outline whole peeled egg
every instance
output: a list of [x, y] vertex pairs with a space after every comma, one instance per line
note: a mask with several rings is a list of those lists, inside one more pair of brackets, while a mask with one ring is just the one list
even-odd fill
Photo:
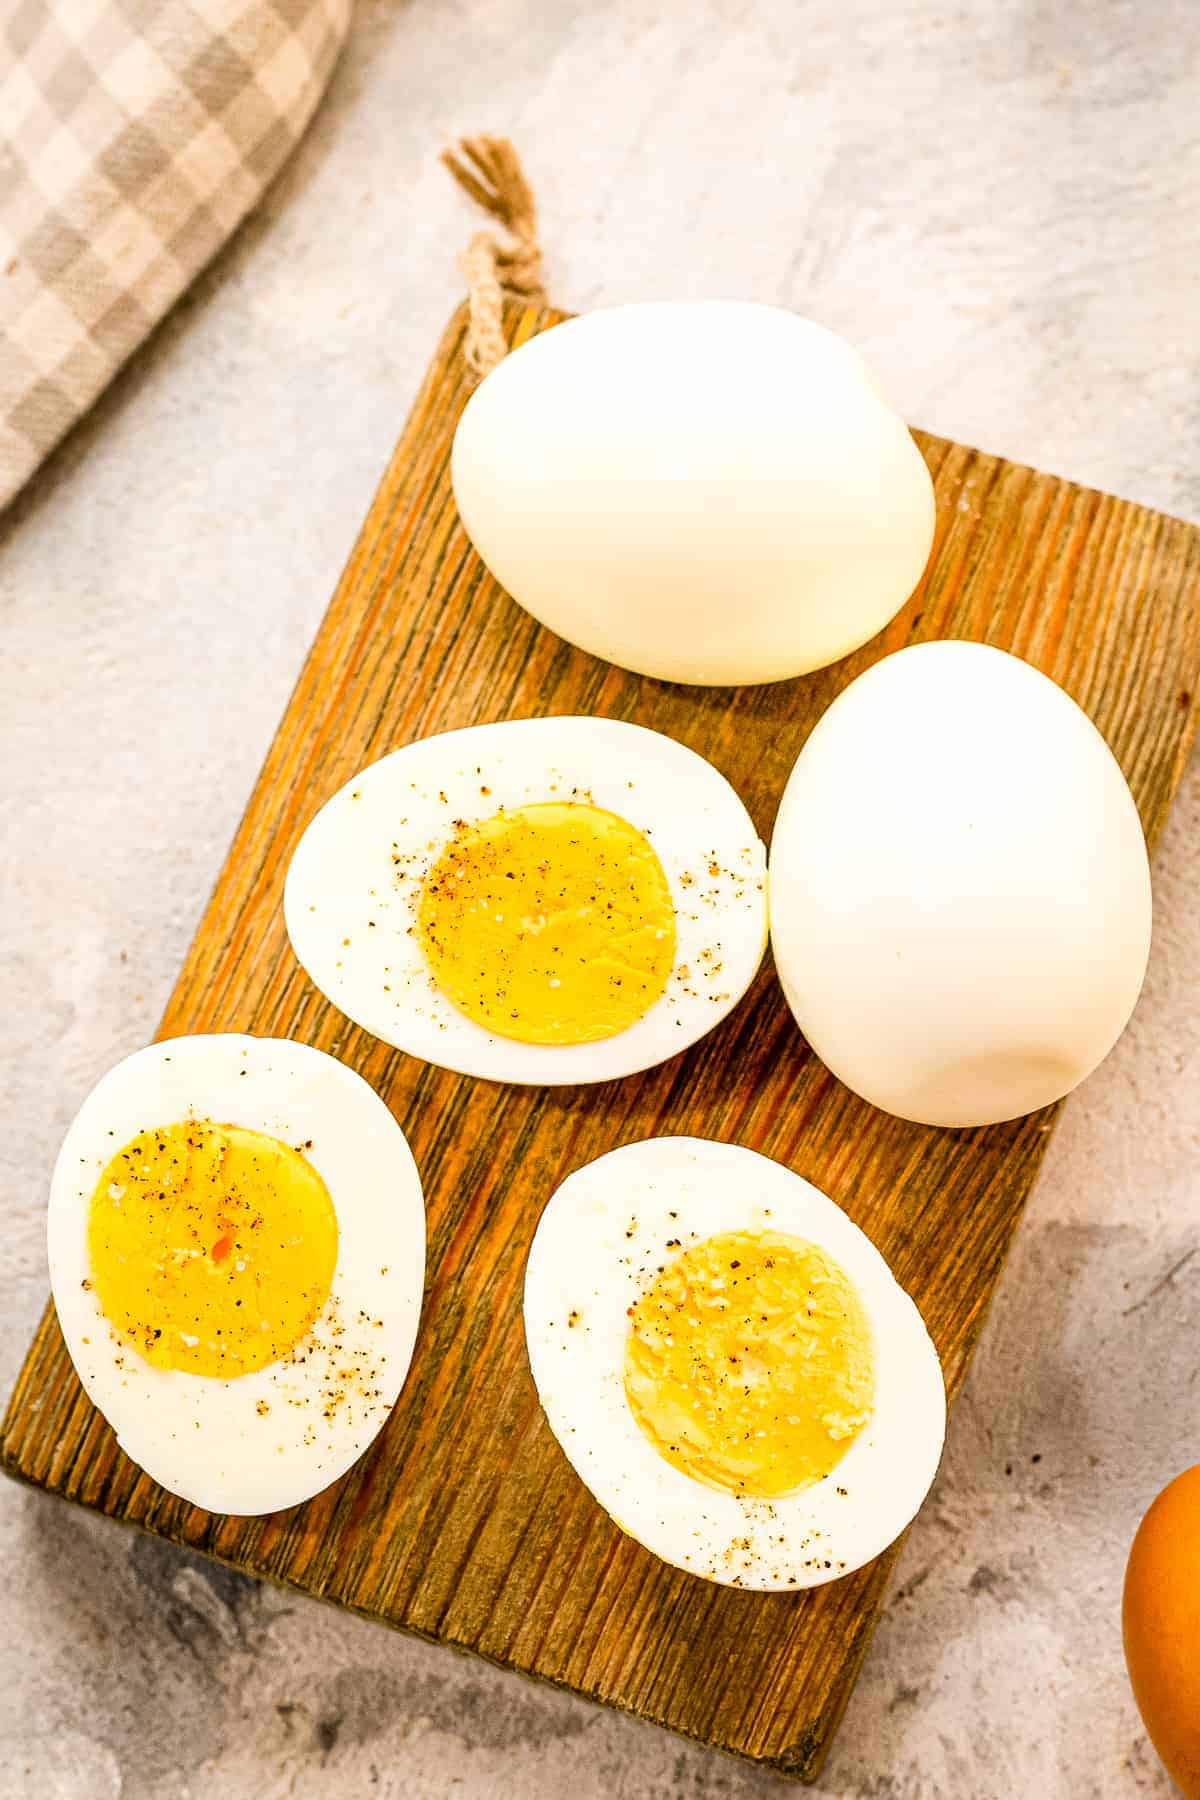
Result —
[[467, 533], [495, 577], [538, 621], [594, 655], [645, 675], [692, 684], [760, 683], [796, 676], [842, 657], [877, 633], [900, 609], [922, 575], [934, 535], [934, 497], [928, 469], [903, 421], [886, 403], [861, 357], [837, 334], [783, 309], [747, 303], [663, 302], [603, 309], [566, 322], [515, 349], [481, 384], [464, 410], [453, 445], [454, 492]]
[[1133, 1692], [1148, 1733], [1166, 1767], [1187, 1800], [1200, 1800], [1200, 1468], [1199, 1464], [1182, 1473], [1161, 1492], [1144, 1517], [1131, 1547], [1125, 1578], [1122, 1615], [1125, 1654]]
[[850, 684], [824, 714], [802, 749], [783, 794], [769, 856], [770, 927], [776, 965], [790, 1007], [815, 1052], [846, 1085], [884, 1110], [927, 1125], [974, 1126], [1015, 1118], [1063, 1097], [1104, 1058], [1123, 1029], [1141, 989], [1151, 938], [1151, 896], [1147, 854], [1137, 810], [1119, 767], [1096, 727], [1063, 689], [1017, 657], [977, 642], [941, 641], [912, 646], [881, 660]]

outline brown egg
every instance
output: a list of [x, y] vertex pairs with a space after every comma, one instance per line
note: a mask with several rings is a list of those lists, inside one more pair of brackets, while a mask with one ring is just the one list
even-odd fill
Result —
[[1123, 1632], [1126, 1661], [1134, 1694], [1148, 1733], [1160, 1757], [1187, 1800], [1200, 1800], [1200, 1468], [1199, 1464], [1177, 1477], [1155, 1500], [1138, 1529], [1128, 1558], [1123, 1599]]

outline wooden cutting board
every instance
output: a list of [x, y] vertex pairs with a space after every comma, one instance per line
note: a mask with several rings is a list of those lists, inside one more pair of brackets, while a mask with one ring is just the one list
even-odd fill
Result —
[[[461, 315], [446, 333], [292, 698], [162, 1023], [162, 1035], [229, 1029], [295, 1036], [345, 1059], [383, 1094], [409, 1137], [426, 1185], [430, 1234], [426, 1307], [412, 1372], [387, 1429], [349, 1476], [307, 1505], [261, 1520], [213, 1517], [172, 1498], [129, 1463], [81, 1390], [48, 1307], [3, 1421], [0, 1455], [7, 1471], [106, 1514], [400, 1628], [464, 1648], [803, 1778], [813, 1778], [846, 1703], [880, 1608], [895, 1554], [820, 1591], [766, 1596], [717, 1587], [663, 1565], [614, 1528], [573, 1475], [539, 1413], [525, 1358], [519, 1306], [525, 1252], [541, 1207], [567, 1170], [622, 1142], [661, 1132], [733, 1138], [784, 1161], [840, 1201], [875, 1240], [921, 1307], [941, 1354], [951, 1395], [959, 1388], [1055, 1113], [964, 1133], [918, 1127], [878, 1113], [843, 1089], [807, 1051], [768, 966], [735, 1014], [687, 1054], [643, 1075], [599, 1088], [543, 1090], [498, 1088], [418, 1064], [354, 1028], [313, 990], [289, 952], [280, 911], [284, 874], [299, 833], [318, 807], [358, 768], [415, 737], [480, 721], [549, 713], [604, 713], [669, 732], [709, 758], [740, 790], [765, 838], [794, 756], [831, 699], [870, 662], [908, 642], [950, 636], [976, 637], [1017, 652], [1058, 680], [1099, 724], [1126, 772], [1151, 841], [1161, 828], [1195, 728], [1200, 668], [1200, 531], [1176, 520], [937, 438], [918, 437], [937, 485], [939, 533], [925, 582], [898, 619], [863, 651], [818, 675], [764, 688], [702, 691], [641, 679], [577, 652], [535, 624], [487, 576], [457, 521], [448, 471], [453, 428], [468, 393]], [[507, 323], [515, 340], [555, 323], [560, 315], [514, 308]]]

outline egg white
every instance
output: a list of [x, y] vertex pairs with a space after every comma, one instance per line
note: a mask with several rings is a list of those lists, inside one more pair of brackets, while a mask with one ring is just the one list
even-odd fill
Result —
[[877, 634], [911, 594], [927, 561], [934, 535], [935, 495], [925, 459], [856, 351], [832, 331], [783, 309], [749, 302], [643, 302], [596, 310], [536, 336], [513, 351], [475, 388], [456, 429], [450, 468], [459, 515], [475, 547], [499, 583], [541, 623], [593, 655], [652, 677], [697, 684], [763, 682], [792, 677], [835, 661]]
[[[49, 1265], [56, 1309], [69, 1352], [89, 1397], [113, 1426], [123, 1451], [165, 1489], [216, 1513], [259, 1514], [291, 1506], [324, 1489], [357, 1459], [381, 1429], [402, 1388], [413, 1353], [424, 1285], [425, 1219], [419, 1176], [405, 1137], [384, 1103], [357, 1073], [300, 1042], [216, 1034], [160, 1041], [127, 1057], [104, 1076], [82, 1105], [65, 1138], [52, 1178], [48, 1222]], [[231, 1380], [154, 1367], [112, 1329], [91, 1289], [87, 1236], [90, 1201], [100, 1176], [115, 1153], [143, 1130], [191, 1117], [249, 1128], [299, 1147], [325, 1181], [338, 1218], [338, 1253], [329, 1301], [292, 1357]], [[345, 1383], [336, 1372], [349, 1366], [363, 1370], [362, 1378]], [[343, 1394], [326, 1419], [327, 1395]]]
[[[600, 1081], [632, 1074], [680, 1052], [708, 1032], [739, 1002], [761, 962], [766, 940], [765, 850], [738, 795], [710, 763], [669, 737], [625, 722], [593, 717], [550, 717], [476, 726], [420, 740], [391, 753], [348, 782], [311, 821], [292, 857], [285, 888], [285, 918], [293, 950], [316, 986], [355, 1022], [394, 1047], [453, 1070], [497, 1081], [554, 1085]], [[645, 833], [661, 861], [675, 910], [678, 951], [666, 991], [636, 1024], [606, 1040], [565, 1046], [527, 1044], [496, 1035], [461, 1013], [435, 985], [414, 927], [424, 876], [451, 839], [456, 821], [475, 824], [502, 809], [575, 798], [620, 815]]]
[[1151, 942], [1153, 894], [1139, 813], [1120, 767], [1094, 724], [1064, 689], [1018, 657], [981, 642], [942, 640], [912, 645], [881, 659], [847, 686], [822, 716], [799, 754], [780, 802], [770, 852], [772, 948], [785, 998], [813, 1050], [841, 1081], [875, 1106], [922, 1124], [969, 1128], [1012, 1119], [1060, 1099], [1096, 1068], [1122, 1033], [1141, 991]]
[[[676, 1136], [651, 1139], [617, 1148], [569, 1176], [553, 1195], [538, 1224], [528, 1260], [524, 1298], [525, 1329], [532, 1374], [548, 1421], [573, 1468], [618, 1525], [664, 1561], [720, 1583], [758, 1589], [797, 1589], [820, 1585], [860, 1567], [893, 1542], [915, 1515], [937, 1470], [945, 1433], [945, 1394], [939, 1359], [918, 1311], [869, 1239], [834, 1202], [789, 1169], [742, 1146]], [[732, 1231], [785, 1233], [819, 1246], [840, 1264], [860, 1295], [874, 1335], [876, 1387], [872, 1416], [829, 1477], [798, 1493], [766, 1501], [712, 1489], [667, 1463], [637, 1423], [624, 1393], [628, 1312], [673, 1253], [668, 1240], [696, 1241]]]

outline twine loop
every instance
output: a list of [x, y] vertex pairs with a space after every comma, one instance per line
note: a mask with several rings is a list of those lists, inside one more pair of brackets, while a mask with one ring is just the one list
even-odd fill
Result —
[[442, 152], [442, 161], [463, 190], [502, 226], [505, 237], [486, 227], [475, 234], [461, 260], [468, 287], [469, 321], [466, 351], [469, 364], [478, 378], [487, 374], [505, 357], [508, 348], [503, 325], [503, 303], [506, 292], [530, 301], [545, 300], [542, 254], [538, 239], [536, 201], [515, 149], [508, 139], [480, 136], [461, 139], [456, 148]]

